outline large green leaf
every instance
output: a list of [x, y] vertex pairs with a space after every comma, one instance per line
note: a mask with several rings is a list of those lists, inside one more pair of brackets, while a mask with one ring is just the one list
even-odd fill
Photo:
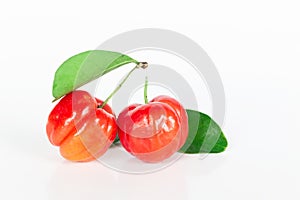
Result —
[[100, 50], [90, 50], [73, 56], [64, 62], [56, 71], [53, 86], [52, 95], [57, 99], [87, 83], [121, 66], [129, 63], [133, 63], [138, 64], [138, 62], [130, 57], [126, 55], [120, 53], [108, 51]]
[[228, 143], [221, 129], [218, 124], [207, 115], [193, 110], [186, 110], [188, 115], [189, 133], [187, 140], [183, 147], [182, 147], [179, 152], [192, 154], [199, 153], [218, 153], [223, 152], [226, 148]]

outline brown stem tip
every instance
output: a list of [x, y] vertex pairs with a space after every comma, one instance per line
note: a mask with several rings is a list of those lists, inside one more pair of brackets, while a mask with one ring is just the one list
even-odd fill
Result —
[[137, 68], [143, 68], [144, 69], [148, 67], [148, 63], [146, 62], [140, 62], [137, 64]]

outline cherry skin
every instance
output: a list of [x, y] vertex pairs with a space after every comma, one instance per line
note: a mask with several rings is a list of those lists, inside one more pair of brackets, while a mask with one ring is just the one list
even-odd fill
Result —
[[46, 129], [49, 140], [54, 146], [60, 146], [60, 152], [63, 157], [68, 160], [82, 162], [94, 160], [104, 154], [116, 137], [117, 129], [116, 119], [111, 109], [107, 104], [102, 108], [98, 108], [103, 102], [100, 100], [91, 96], [88, 92], [78, 90], [70, 93], [63, 97], [50, 113]]
[[175, 99], [165, 95], [161, 95], [156, 97], [150, 102], [160, 102], [165, 103], [169, 105], [173, 108], [174, 108], [179, 117], [179, 119], [181, 123], [181, 135], [182, 133], [181, 143], [179, 148], [181, 148], [184, 144], [188, 136], [188, 117], [186, 112], [183, 106]]
[[118, 126], [118, 134], [122, 145], [127, 151], [142, 161], [154, 163], [163, 161], [171, 156], [181, 148], [187, 139], [188, 131], [188, 123], [186, 111], [178, 101], [168, 96], [158, 96], [145, 105], [137, 104], [130, 105], [121, 112], [117, 120]]

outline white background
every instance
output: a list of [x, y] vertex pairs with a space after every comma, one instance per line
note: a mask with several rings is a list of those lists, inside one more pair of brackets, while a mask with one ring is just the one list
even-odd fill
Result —
[[[157, 1], [39, 1], [29, 0], [25, 1], [0, 1], [0, 86], [1, 96], [0, 101], [1, 133], [0, 144], [0, 199], [188, 199], [300, 199], [300, 163], [299, 148], [300, 92], [299, 88], [300, 46], [300, 15], [298, 1], [264, 1], [260, 0], [248, 1], [233, 0], [225, 1]], [[223, 81], [227, 100], [226, 119], [223, 128], [229, 142], [229, 147], [225, 153], [210, 156], [203, 160], [196, 156], [185, 156], [169, 168], [152, 174], [142, 175], [121, 174], [103, 166], [96, 162], [75, 164], [64, 160], [59, 156], [58, 149], [51, 146], [46, 137], [45, 128], [48, 113], [52, 109], [51, 94], [52, 81], [55, 70], [68, 57], [83, 51], [96, 48], [100, 44], [114, 35], [134, 29], [148, 27], [171, 29], [186, 35], [202, 46], [215, 63]]]

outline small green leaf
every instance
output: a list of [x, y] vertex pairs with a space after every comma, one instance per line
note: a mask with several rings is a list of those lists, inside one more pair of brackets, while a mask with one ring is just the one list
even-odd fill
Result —
[[100, 50], [91, 50], [76, 55], [70, 58], [63, 63], [56, 71], [53, 86], [52, 93], [56, 100], [68, 93], [78, 88], [91, 81], [96, 79], [109, 72], [121, 66], [129, 63], [133, 63], [138, 64], [138, 62], [132, 58], [126, 55], [120, 53], [108, 51]]
[[114, 139], [113, 144], [116, 144], [120, 142], [120, 140], [118, 135], [117, 133], [115, 140]]
[[202, 153], [218, 153], [222, 152], [226, 149], [227, 145], [227, 140], [218, 124], [207, 115], [193, 110], [186, 110], [188, 115], [189, 133], [187, 140], [183, 147], [179, 151], [179, 152], [191, 154]]

